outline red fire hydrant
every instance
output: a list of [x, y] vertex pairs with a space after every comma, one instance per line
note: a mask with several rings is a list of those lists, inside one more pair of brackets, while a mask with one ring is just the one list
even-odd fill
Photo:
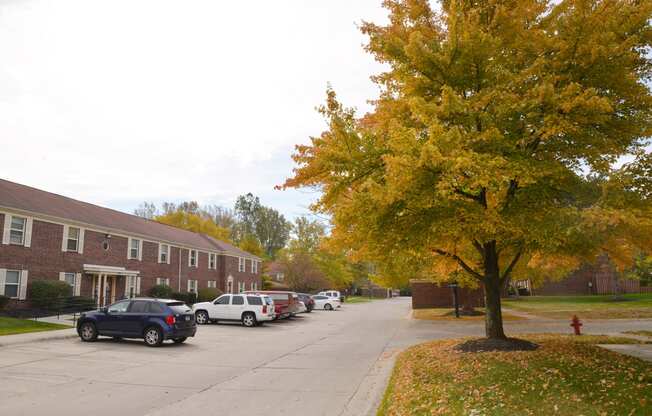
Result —
[[578, 315], [574, 315], [572, 319], [572, 323], [569, 325], [574, 328], [574, 334], [577, 335], [581, 335], [580, 328], [583, 325], [577, 316]]

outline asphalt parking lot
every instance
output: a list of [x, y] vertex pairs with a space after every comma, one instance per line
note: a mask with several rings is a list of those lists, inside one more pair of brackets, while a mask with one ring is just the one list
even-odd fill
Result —
[[[196, 337], [180, 345], [168, 343], [159, 348], [147, 348], [142, 341], [115, 341], [105, 338], [95, 343], [82, 343], [78, 338], [48, 341], [30, 344], [0, 346], [0, 416], [9, 415], [89, 415], [222, 415], [226, 416], [255, 415], [372, 415], [381, 399], [397, 353], [407, 346], [432, 339], [483, 336], [484, 322], [423, 321], [410, 319], [410, 298], [396, 298], [363, 304], [346, 304], [335, 312], [317, 311], [296, 318], [247, 329], [237, 324], [227, 324], [200, 326]], [[510, 335], [537, 332], [571, 333], [566, 320], [505, 321], [506, 329]], [[588, 333], [605, 334], [638, 329], [652, 329], [652, 319], [633, 320], [587, 321], [583, 329]]]
[[338, 311], [315, 311], [290, 320], [271, 323], [255, 328], [245, 328], [237, 324], [201, 325], [196, 337], [181, 345], [167, 343], [160, 348], [148, 348], [140, 341], [117, 341], [102, 339], [95, 343], [82, 343], [76, 338], [0, 348], [0, 415], [146, 415], [204, 414], [209, 415], [362, 415], [371, 412], [379, 399], [391, 367], [391, 360], [396, 350], [391, 341], [408, 320], [409, 299], [391, 299], [364, 304], [346, 305]]

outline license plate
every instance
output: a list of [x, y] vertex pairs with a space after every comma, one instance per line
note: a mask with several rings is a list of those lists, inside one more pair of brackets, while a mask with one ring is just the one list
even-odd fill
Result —
[[191, 319], [191, 317], [190, 316], [186, 316], [185, 319], [186, 321], [190, 321]]

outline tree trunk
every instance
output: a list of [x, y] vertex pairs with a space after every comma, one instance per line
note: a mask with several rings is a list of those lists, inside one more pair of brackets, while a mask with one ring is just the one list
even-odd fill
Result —
[[485, 243], [485, 250], [484, 269], [485, 273], [484, 280], [485, 304], [486, 308], [485, 321], [485, 327], [486, 337], [492, 339], [505, 339], [506, 337], [503, 328], [503, 324], [501, 308], [501, 289], [500, 274], [498, 264], [498, 259], [495, 242]]

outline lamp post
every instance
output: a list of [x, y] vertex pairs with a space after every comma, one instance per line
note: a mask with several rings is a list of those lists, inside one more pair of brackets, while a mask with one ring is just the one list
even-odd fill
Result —
[[458, 283], [455, 281], [448, 285], [448, 287], [452, 288], [453, 294], [454, 306], [455, 310], [455, 314], [456, 318], [460, 317], [459, 309], [458, 294]]

